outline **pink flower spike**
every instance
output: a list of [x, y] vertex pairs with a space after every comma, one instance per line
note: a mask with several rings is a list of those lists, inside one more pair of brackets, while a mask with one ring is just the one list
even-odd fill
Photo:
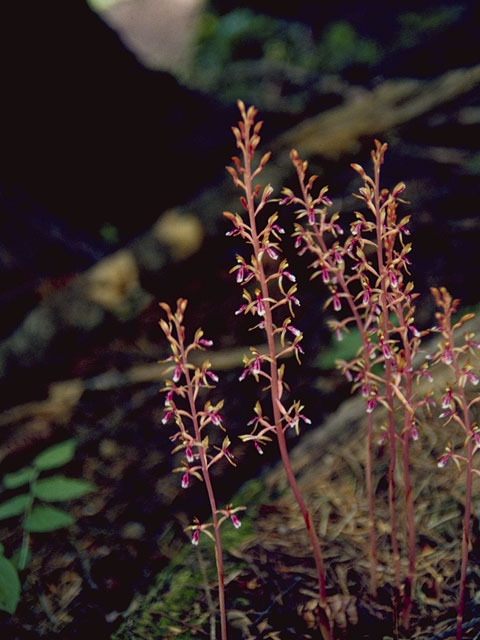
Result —
[[206, 374], [212, 381], [212, 382], [217, 383], [219, 382], [219, 377], [214, 373], [210, 371], [207, 371]]
[[191, 541], [194, 546], [197, 546], [199, 543], [199, 530], [197, 529], [195, 529], [192, 534], [192, 536]]
[[374, 411], [376, 404], [376, 398], [377, 397], [373, 396], [371, 397], [370, 397], [367, 403], [367, 407], [366, 412], [370, 414], [371, 413]]
[[422, 375], [426, 378], [429, 383], [431, 383], [434, 381], [433, 377], [429, 371], [427, 370], [429, 369], [425, 369], [422, 371]]
[[322, 268], [322, 280], [324, 284], [328, 284], [330, 278], [328, 270], [325, 265]]
[[341, 254], [338, 249], [336, 249], [333, 254], [333, 256], [337, 264], [339, 265], [343, 263], [343, 258]]
[[421, 337], [421, 334], [419, 330], [412, 324], [411, 323], [408, 327], [409, 331], [410, 330], [414, 337], [419, 338]]
[[336, 291], [334, 291], [333, 296], [333, 306], [334, 310], [338, 312], [339, 311], [341, 310], [341, 302], [339, 297]]
[[257, 298], [256, 311], [259, 316], [264, 316], [266, 311], [265, 309], [265, 305], [259, 294], [258, 293]]
[[453, 400], [453, 396], [452, 389], [448, 388], [446, 393], [444, 395], [441, 400], [441, 407], [444, 409], [450, 409], [452, 405]]
[[236, 278], [236, 282], [239, 284], [243, 282], [245, 275], [245, 270], [243, 266], [241, 266], [237, 271]]
[[381, 446], [383, 446], [386, 442], [388, 438], [388, 435], [386, 431], [384, 432], [383, 432], [378, 441], [378, 445]]
[[254, 441], [254, 445], [257, 451], [260, 455], [263, 455], [264, 452], [260, 446], [257, 441]]
[[182, 369], [180, 364], [177, 364], [174, 370], [172, 380], [173, 378], [173, 382], [178, 382], [180, 378], [182, 373]]
[[442, 359], [444, 363], [448, 365], [452, 364], [453, 361], [453, 357], [452, 352], [449, 346], [447, 345], [444, 350], [442, 355]]
[[212, 423], [216, 426], [220, 426], [222, 421], [221, 415], [217, 413], [213, 413], [212, 415], [211, 413], [211, 419]]
[[439, 418], [443, 419], [444, 418], [451, 418], [454, 414], [455, 416], [455, 411], [448, 409], [440, 414], [439, 417]]
[[231, 514], [231, 519], [233, 526], [237, 529], [239, 529], [241, 527], [241, 523], [240, 519], [235, 515], [237, 514]]
[[170, 410], [168, 411], [167, 411], [161, 421], [164, 425], [168, 423], [171, 418], [173, 414], [173, 412], [174, 411]]
[[192, 449], [190, 446], [187, 446], [185, 451], [186, 461], [190, 463], [194, 461], [194, 457]]
[[170, 389], [166, 395], [165, 398], [164, 406], [168, 408], [172, 408], [173, 402], [173, 393], [174, 393], [173, 389]]
[[308, 224], [313, 225], [315, 222], [315, 213], [313, 209], [310, 209], [308, 212]]
[[190, 482], [189, 473], [187, 472], [182, 475], [181, 483], [181, 487], [184, 489], [188, 488]]
[[382, 341], [381, 344], [381, 348], [384, 358], [388, 360], [393, 358], [392, 354], [389, 347], [386, 343]]
[[248, 305], [244, 304], [234, 312], [236, 314], [234, 315], [239, 315], [244, 312], [247, 306]]
[[446, 454], [440, 457], [437, 464], [438, 467], [441, 468], [445, 467], [450, 457], [450, 456]]
[[270, 258], [274, 260], [276, 260], [278, 259], [278, 255], [276, 251], [271, 247], [270, 246], [266, 248], [266, 251]]
[[295, 350], [299, 352], [299, 353], [303, 355], [305, 353], [303, 349], [300, 345], [301, 344], [297, 343], [293, 345]]
[[479, 379], [473, 371], [467, 371], [466, 374], [467, 379], [474, 385], [476, 386], [479, 383]]
[[212, 347], [213, 345], [213, 341], [209, 339], [205, 339], [201, 338], [198, 342], [199, 345], [206, 347]]
[[471, 348], [480, 349], [480, 344], [476, 341], [472, 339], [469, 337], [467, 337], [465, 343]]
[[353, 236], [357, 236], [360, 232], [362, 227], [362, 222], [360, 221], [353, 223], [351, 227], [351, 232]]

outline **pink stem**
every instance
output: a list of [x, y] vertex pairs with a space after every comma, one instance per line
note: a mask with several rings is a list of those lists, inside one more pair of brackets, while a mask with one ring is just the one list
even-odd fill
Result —
[[[396, 451], [396, 434], [394, 416], [394, 400], [392, 386], [392, 374], [390, 361], [385, 359], [385, 389], [388, 412], [389, 465], [388, 478], [388, 489], [389, 509], [391, 525], [391, 537], [395, 582], [396, 599], [398, 600], [401, 585], [400, 556], [398, 540], [395, 487]], [[388, 318], [389, 313], [387, 296], [386, 273], [383, 256], [383, 228], [384, 224], [381, 218], [380, 191], [380, 166], [378, 158], [374, 164], [374, 202], [376, 222], [377, 244], [377, 256], [378, 270], [381, 280], [381, 294], [380, 301], [382, 310], [383, 322], [384, 340], [388, 340], [389, 335]]]
[[281, 413], [279, 407], [281, 403], [279, 395], [277, 361], [272, 315], [267, 282], [260, 253], [260, 244], [256, 227], [254, 198], [252, 184], [251, 157], [249, 151], [249, 123], [245, 122], [245, 142], [243, 153], [245, 172], [245, 190], [254, 254], [257, 261], [258, 279], [265, 308], [265, 330], [268, 342], [270, 362], [271, 394], [274, 424], [281, 457], [288, 481], [303, 517], [312, 546], [317, 575], [321, 613], [321, 630], [325, 640], [331, 640], [332, 636], [327, 610], [325, 572], [319, 540], [294, 475], [291, 465], [283, 429]]
[[198, 423], [197, 412], [190, 374], [187, 364], [187, 359], [181, 332], [177, 331], [183, 366], [183, 370], [186, 378], [187, 386], [187, 393], [194, 430], [202, 470], [202, 474], [206, 487], [212, 515], [215, 540], [215, 554], [218, 583], [218, 591], [221, 631], [221, 636], [222, 640], [227, 640], [227, 624], [224, 579], [223, 552], [218, 517], [216, 501], [208, 467], [208, 462], [205, 449], [202, 445], [202, 440], [200, 427]]
[[[377, 592], [377, 533], [375, 523], [375, 514], [373, 482], [373, 462], [372, 458], [373, 442], [373, 417], [370, 412], [367, 416], [366, 459], [365, 478], [367, 495], [369, 519], [369, 549], [370, 571], [370, 593], [375, 597]], [[335, 274], [349, 306], [360, 334], [365, 356], [364, 361], [365, 375], [368, 379], [370, 372], [370, 360], [368, 355], [370, 347], [364, 324], [345, 280], [342, 270], [336, 269]], [[300, 167], [296, 167], [305, 207], [309, 209], [308, 194]], [[327, 255], [328, 249], [320, 229], [315, 223], [314, 228], [316, 238], [323, 255]]]

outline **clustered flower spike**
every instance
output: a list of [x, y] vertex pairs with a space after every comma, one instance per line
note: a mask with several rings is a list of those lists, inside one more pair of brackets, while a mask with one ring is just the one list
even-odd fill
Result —
[[[410, 364], [418, 350], [422, 333], [415, 327], [412, 285], [407, 279], [411, 245], [403, 240], [408, 234], [409, 215], [398, 220], [397, 209], [402, 201], [398, 198], [405, 188], [404, 182], [397, 184], [390, 193], [387, 189], [380, 190], [377, 201], [375, 180], [358, 164], [350, 165], [360, 176], [364, 184], [356, 195], [366, 206], [366, 211], [356, 211], [354, 220], [350, 224], [349, 234], [344, 234], [339, 212], [331, 212], [332, 201], [327, 197], [327, 187], [322, 187], [316, 196], [312, 192], [317, 176], [307, 177], [307, 164], [294, 149], [290, 154], [299, 180], [300, 194], [296, 195], [291, 189], [284, 189], [281, 204], [296, 206], [295, 239], [299, 254], [310, 253], [314, 258], [311, 264], [312, 277], [320, 277], [330, 294], [325, 303], [325, 308], [331, 310], [337, 318], [328, 322], [339, 341], [350, 327], [356, 327], [362, 335], [362, 351], [349, 362], [339, 362], [339, 367], [354, 386], [376, 390], [365, 394], [367, 413], [371, 413], [379, 402], [383, 402], [383, 393], [378, 390], [379, 381], [372, 373], [372, 367], [380, 363], [385, 367], [387, 362], [396, 383], [400, 388], [404, 373], [431, 378], [427, 362], [421, 363], [419, 371], [413, 372]], [[375, 167], [379, 167], [388, 146], [377, 143], [372, 155]], [[378, 248], [382, 253], [382, 263], [377, 262]], [[423, 403], [422, 399], [414, 403], [413, 410]], [[389, 309], [389, 315], [385, 317], [384, 309]]]
[[[244, 367], [239, 377], [240, 382], [251, 376], [257, 381], [266, 381], [268, 389], [275, 383], [278, 397], [282, 398], [285, 387], [283, 380], [283, 368], [277, 365], [277, 359], [293, 354], [299, 362], [303, 351], [301, 343], [303, 336], [301, 331], [294, 323], [295, 309], [300, 307], [295, 276], [291, 271], [287, 260], [282, 257], [281, 242], [285, 232], [279, 221], [278, 212], [266, 213], [266, 205], [274, 201], [270, 199], [273, 193], [272, 186], [253, 186], [253, 181], [262, 171], [271, 155], [267, 153], [255, 164], [255, 152], [260, 140], [259, 133], [262, 123], [254, 121], [258, 112], [253, 108], [246, 109], [243, 103], [239, 102], [241, 120], [233, 130], [240, 155], [232, 158], [232, 165], [227, 168], [235, 185], [243, 191], [240, 201], [247, 214], [224, 212], [233, 227], [226, 235], [241, 237], [251, 249], [250, 257], [236, 255], [236, 264], [230, 271], [243, 289], [242, 293], [243, 303], [235, 313], [255, 316], [257, 322], [251, 329], [261, 329], [269, 333], [279, 346], [275, 354], [263, 354], [251, 346], [251, 355], [243, 357]], [[251, 441], [259, 454], [263, 454], [263, 448], [270, 439], [269, 434], [275, 431], [276, 425], [263, 414], [261, 407], [257, 402], [254, 418], [249, 423], [253, 428], [250, 434], [241, 436], [244, 441]], [[299, 422], [308, 420], [296, 414], [298, 404], [294, 403], [288, 408], [279, 405], [279, 415], [283, 430], [293, 427], [298, 432]], [[331, 203], [324, 190], [312, 207]], [[338, 250], [335, 258], [340, 266], [343, 258]], [[341, 228], [334, 223], [335, 233], [342, 233]]]
[[[163, 425], [174, 423], [176, 431], [169, 439], [176, 444], [171, 454], [183, 453], [183, 461], [173, 471], [181, 474], [180, 483], [182, 489], [189, 489], [193, 477], [203, 482], [212, 465], [224, 459], [235, 467], [235, 460], [230, 448], [231, 443], [228, 435], [224, 437], [221, 446], [211, 445], [207, 431], [212, 427], [225, 431], [222, 414], [223, 400], [214, 404], [208, 399], [201, 404], [200, 396], [202, 392], [212, 389], [218, 381], [218, 376], [212, 371], [210, 362], [206, 359], [201, 366], [191, 364], [189, 355], [195, 350], [204, 351], [213, 345], [213, 341], [204, 337], [203, 329], [197, 329], [191, 342], [187, 344], [185, 336], [184, 316], [188, 301], [179, 298], [175, 313], [166, 302], [159, 305], [167, 317], [158, 322], [169, 343], [171, 354], [165, 362], [172, 363], [171, 377], [166, 383], [165, 392]], [[215, 539], [210, 529], [221, 524], [223, 511], [217, 509], [214, 514], [214, 523], [202, 524], [196, 519], [188, 529], [192, 531], [192, 544], [198, 544], [200, 532], [205, 533]], [[232, 515], [245, 507], [233, 508], [229, 505]], [[239, 518], [235, 516], [235, 524]]]
[[[462, 316], [456, 323], [452, 323], [452, 317], [458, 310], [459, 300], [453, 299], [446, 289], [442, 288], [431, 288], [438, 308], [436, 315], [437, 331], [442, 335], [432, 359], [432, 365], [439, 364], [447, 365], [453, 374], [453, 380], [448, 382], [440, 399], [441, 412], [438, 417], [445, 420], [445, 425], [453, 420], [464, 430], [466, 441], [470, 440], [474, 443], [472, 455], [476, 452], [480, 444], [480, 437], [477, 425], [471, 421], [470, 409], [480, 398], [476, 398], [468, 403], [465, 393], [466, 386], [478, 386], [479, 378], [471, 359], [478, 361], [478, 344], [473, 333], [469, 332], [464, 332], [462, 341], [457, 338], [458, 331], [475, 316], [469, 313]], [[461, 464], [466, 458], [456, 452], [451, 441], [447, 446], [444, 454], [439, 458], [438, 466], [443, 467], [451, 458], [459, 468]]]

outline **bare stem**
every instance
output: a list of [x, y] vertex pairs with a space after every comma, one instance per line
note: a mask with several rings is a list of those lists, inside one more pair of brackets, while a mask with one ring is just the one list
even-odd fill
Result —
[[194, 430], [196, 442], [199, 444], [198, 450], [202, 471], [202, 475], [204, 480], [212, 515], [215, 541], [215, 554], [218, 583], [218, 593], [220, 614], [221, 632], [221, 636], [222, 640], [227, 640], [227, 625], [224, 580], [223, 551], [215, 496], [210, 476], [205, 448], [201, 445], [202, 441], [200, 427], [198, 421], [197, 413], [192, 382], [188, 366], [187, 357], [181, 333], [180, 330], [178, 333], [180, 352], [187, 384], [187, 394]]
[[[396, 466], [396, 435], [394, 415], [394, 398], [392, 384], [392, 368], [390, 360], [385, 359], [385, 392], [388, 409], [388, 424], [389, 458], [388, 481], [388, 493], [391, 530], [391, 541], [393, 558], [395, 591], [398, 600], [401, 584], [400, 559], [396, 510], [395, 470]], [[389, 330], [389, 312], [386, 275], [383, 252], [384, 242], [383, 237], [385, 212], [380, 203], [380, 169], [381, 159], [377, 156], [374, 165], [374, 201], [376, 222], [377, 246], [377, 261], [381, 282], [381, 288], [380, 303], [382, 311], [383, 329], [383, 339], [388, 342]]]
[[311, 541], [316, 568], [319, 594], [319, 603], [322, 610], [320, 625], [325, 640], [331, 640], [332, 634], [327, 612], [325, 570], [319, 540], [309, 513], [295, 478], [291, 465], [282, 422], [282, 415], [280, 410], [281, 402], [279, 387], [277, 357], [274, 335], [274, 328], [267, 280], [263, 266], [258, 233], [255, 216], [255, 205], [252, 178], [251, 157], [249, 140], [250, 136], [249, 128], [251, 123], [247, 120], [245, 124], [245, 144], [242, 150], [245, 170], [244, 178], [246, 201], [254, 255], [257, 262], [257, 279], [260, 286], [265, 308], [265, 331], [267, 338], [270, 363], [270, 386], [274, 425], [280, 453], [282, 461], [288, 481], [304, 520], [308, 535]]
[[[473, 456], [474, 446], [471, 436], [467, 443], [467, 469], [465, 507], [463, 522], [462, 549], [459, 602], [458, 601], [457, 617], [456, 640], [462, 640], [462, 627], [464, 610], [466, 595], [466, 580], [469, 550], [470, 526], [471, 512]], [[463, 391], [462, 404], [465, 402], [465, 395]]]

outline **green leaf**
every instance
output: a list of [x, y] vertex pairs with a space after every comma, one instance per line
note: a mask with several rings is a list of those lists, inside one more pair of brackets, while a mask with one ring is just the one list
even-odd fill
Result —
[[10, 489], [14, 489], [29, 483], [34, 479], [37, 473], [35, 469], [29, 466], [30, 467], [25, 467], [15, 472], [9, 473], [4, 476], [3, 481], [5, 488]]
[[24, 526], [25, 530], [31, 532], [50, 532], [70, 525], [74, 523], [73, 517], [68, 513], [62, 510], [53, 507], [41, 505], [36, 505], [25, 521]]
[[[17, 570], [22, 571], [29, 565], [32, 559], [33, 555], [31, 550], [29, 547], [26, 551], [22, 559], [22, 548], [18, 548], [12, 555], [10, 559], [12, 563], [13, 563]], [[21, 559], [23, 562], [23, 566], [20, 566]]]
[[330, 346], [320, 353], [320, 355], [317, 359], [316, 364], [323, 370], [335, 369], [337, 359], [349, 361], [354, 358], [358, 350], [362, 345], [362, 341], [360, 333], [358, 329], [354, 328], [344, 335], [341, 341], [335, 339]]
[[4, 610], [10, 614], [14, 614], [19, 600], [20, 598], [21, 586], [17, 571], [12, 562], [3, 556], [0, 556], [0, 610]]
[[39, 454], [33, 461], [33, 466], [37, 469], [41, 471], [57, 468], [64, 465], [74, 458], [76, 443], [75, 439], [70, 439], [52, 446]]
[[52, 502], [69, 500], [79, 498], [96, 489], [95, 485], [88, 481], [80, 479], [72, 479], [61, 475], [58, 475], [39, 480], [34, 487], [34, 495], [41, 500]]
[[10, 518], [22, 514], [25, 510], [30, 500], [29, 494], [21, 494], [10, 499], [1, 504], [0, 505], [0, 520]]

